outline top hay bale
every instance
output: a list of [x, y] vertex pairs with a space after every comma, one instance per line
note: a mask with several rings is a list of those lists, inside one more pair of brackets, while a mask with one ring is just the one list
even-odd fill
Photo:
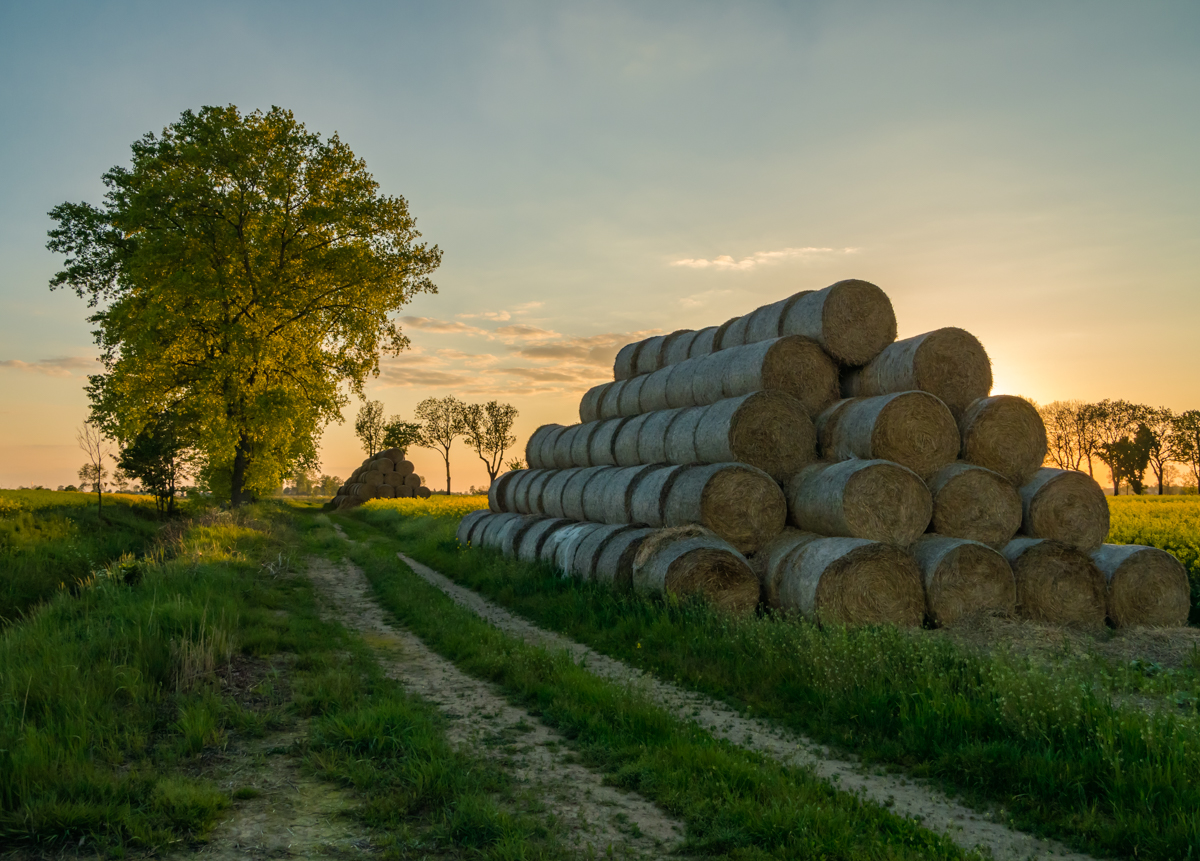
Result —
[[1029, 401], [1016, 396], [1001, 395], [979, 399], [970, 404], [960, 418], [961, 456], [964, 461], [984, 467], [999, 474], [1018, 487], [1026, 483], [1043, 464], [1047, 451], [1047, 438], [1044, 424], [1038, 411]]
[[1040, 468], [1031, 480], [1019, 488], [1023, 512], [1021, 532], [1026, 537], [1057, 540], [1088, 553], [1099, 549], [1110, 528], [1110, 514], [1107, 500], [1101, 488], [1091, 477], [1081, 472], [1051, 468]]

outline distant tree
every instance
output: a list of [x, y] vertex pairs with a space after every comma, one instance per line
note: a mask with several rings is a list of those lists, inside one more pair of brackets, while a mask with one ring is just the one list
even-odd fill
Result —
[[184, 478], [196, 468], [196, 455], [186, 440], [182, 420], [177, 414], [168, 412], [159, 414], [137, 434], [121, 452], [117, 462], [120, 469], [140, 481], [144, 488], [154, 495], [157, 510], [160, 515], [169, 516], [175, 513], [177, 491]]
[[1148, 460], [1149, 466], [1157, 482], [1158, 495], [1164, 495], [1164, 479], [1167, 474], [1168, 465], [1173, 458], [1171, 439], [1174, 426], [1175, 416], [1169, 408], [1163, 407], [1154, 408], [1146, 407], [1144, 413], [1142, 426], [1146, 428], [1149, 435]]
[[422, 426], [418, 423], [404, 421], [397, 416], [392, 418], [386, 425], [383, 442], [383, 449], [395, 448], [399, 450], [402, 457], [406, 457], [409, 448], [415, 445], [421, 445]]
[[518, 458], [511, 460], [506, 464], [507, 470], [513, 471], [522, 470], [526, 468], [525, 462]]
[[88, 463], [86, 468], [90, 468], [86, 478], [81, 468], [79, 475], [81, 481], [90, 482], [98, 498], [98, 517], [102, 520], [102, 503], [103, 481], [107, 474], [104, 464], [112, 455], [112, 448], [101, 428], [92, 422], [85, 422], [77, 431], [76, 437], [79, 447], [87, 455]]
[[484, 404], [471, 404], [464, 407], [465, 442], [475, 450], [488, 472], [490, 481], [495, 481], [500, 469], [505, 451], [516, 442], [516, 437], [510, 433], [518, 412], [512, 405], [491, 401]]
[[1140, 424], [1134, 436], [1123, 437], [1115, 442], [1102, 445], [1101, 455], [1112, 470], [1115, 496], [1122, 482], [1127, 482], [1134, 494], [1141, 495], [1144, 491], [1144, 474], [1148, 466], [1150, 456], [1149, 452], [1152, 441], [1152, 435], [1146, 424]]
[[1200, 410], [1190, 410], [1176, 416], [1172, 422], [1171, 443], [1171, 453], [1172, 459], [1188, 467], [1196, 484], [1198, 493], [1200, 493]]
[[131, 477], [123, 470], [119, 467], [112, 472], [113, 484], [118, 492], [124, 493], [128, 491], [131, 483]]
[[[1126, 475], [1125, 469], [1132, 461], [1127, 460], [1134, 455], [1128, 448], [1118, 445], [1123, 442], [1134, 442], [1131, 437], [1136, 434], [1146, 408], [1123, 400], [1106, 400], [1096, 404], [1087, 405], [1084, 409], [1089, 413], [1089, 422], [1094, 430], [1097, 443], [1095, 454], [1109, 468], [1113, 478], [1113, 496], [1118, 495], [1120, 486]], [[1140, 473], [1144, 474], [1145, 465]]]
[[422, 426], [419, 445], [436, 450], [443, 456], [446, 469], [446, 494], [451, 493], [450, 458], [450, 450], [454, 439], [464, 434], [467, 430], [464, 419], [465, 404], [450, 394], [443, 398], [429, 398], [419, 403], [414, 411]]
[[1039, 411], [1046, 429], [1048, 446], [1047, 458], [1058, 468], [1069, 470], [1079, 470], [1085, 458], [1081, 428], [1080, 408], [1085, 405], [1078, 401], [1055, 401], [1038, 407]]
[[336, 476], [322, 475], [320, 480], [319, 489], [320, 496], [333, 496], [341, 485], [342, 483], [341, 479]]
[[194, 421], [188, 426], [190, 441], [205, 454], [204, 484], [238, 505], [278, 487], [281, 479], [299, 464], [315, 462], [316, 441], [324, 426], [340, 417], [351, 391], [360, 395], [367, 377], [378, 372], [380, 353], [397, 353], [408, 345], [393, 315], [419, 293], [437, 291], [428, 277], [440, 262], [440, 250], [423, 244], [405, 199], [383, 195], [366, 166], [336, 135], [322, 140], [282, 107], [244, 115], [229, 106], [187, 111], [159, 134], [148, 133], [132, 144], [132, 164], [114, 167], [102, 176], [107, 189], [104, 204], [64, 203], [52, 209], [48, 248], [66, 256], [65, 268], [51, 279], [51, 288], [69, 287], [88, 300], [105, 370], [89, 379], [92, 416], [114, 438], [127, 445], [167, 405], [181, 402]]
[[77, 475], [80, 480], [80, 487], [91, 492], [98, 492], [98, 486], [102, 487], [103, 483], [103, 479], [107, 477], [107, 471], [101, 468], [98, 475], [97, 468], [92, 464], [86, 463], [77, 470]]
[[357, 414], [355, 421], [355, 431], [369, 457], [373, 457], [385, 448], [384, 444], [385, 428], [384, 409], [381, 401], [367, 401]]

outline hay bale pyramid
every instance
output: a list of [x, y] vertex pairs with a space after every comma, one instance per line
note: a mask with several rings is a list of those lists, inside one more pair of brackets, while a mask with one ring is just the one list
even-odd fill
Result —
[[377, 498], [428, 498], [432, 492], [424, 484], [423, 478], [415, 473], [413, 464], [404, 458], [404, 453], [399, 449], [391, 448], [365, 459], [325, 507], [332, 510], [343, 510], [355, 507], [370, 499]]
[[1163, 551], [1102, 545], [1109, 528], [1107, 502], [1099, 485], [1085, 473], [1045, 468], [1046, 433], [1036, 407], [1020, 397], [992, 394], [991, 363], [980, 341], [963, 329], [945, 328], [898, 341], [895, 314], [886, 293], [868, 281], [846, 280], [817, 291], [805, 291], [704, 330], [681, 330], [628, 344], [616, 354], [613, 379], [583, 394], [577, 425], [543, 425], [528, 439], [527, 468], [502, 474], [489, 489], [489, 508], [462, 519], [459, 542], [492, 548], [525, 561], [544, 561], [571, 577], [650, 594], [703, 595], [716, 606], [744, 614], [762, 606], [828, 624], [950, 625], [978, 614], [1012, 615], [1059, 625], [1184, 625], [1189, 607], [1188, 577], [1179, 562]]

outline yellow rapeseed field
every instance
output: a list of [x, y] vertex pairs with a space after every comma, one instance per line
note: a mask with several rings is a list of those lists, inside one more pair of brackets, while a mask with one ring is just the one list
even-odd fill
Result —
[[369, 510], [395, 510], [410, 516], [430, 515], [435, 516], [464, 516], [472, 511], [488, 508], [488, 499], [486, 495], [460, 496], [432, 495], [428, 499], [412, 498], [400, 498], [392, 499], [378, 498], [367, 501], [360, 507]]
[[1141, 544], [1161, 548], [1173, 554], [1187, 567], [1194, 581], [1200, 576], [1200, 495], [1172, 495], [1168, 496], [1125, 496], [1109, 498], [1111, 521], [1108, 542], [1120, 544]]

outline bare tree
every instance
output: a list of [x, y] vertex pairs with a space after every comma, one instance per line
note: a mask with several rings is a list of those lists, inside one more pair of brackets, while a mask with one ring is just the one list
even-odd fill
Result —
[[422, 425], [419, 445], [436, 450], [443, 456], [446, 469], [446, 493], [450, 493], [451, 487], [450, 464], [450, 450], [454, 439], [464, 434], [467, 430], [464, 419], [465, 404], [453, 396], [449, 395], [443, 398], [429, 398], [419, 403], [414, 412]]
[[383, 443], [386, 431], [383, 406], [382, 401], [367, 401], [357, 414], [355, 421], [355, 432], [370, 457], [372, 457], [383, 449]]
[[510, 433], [519, 411], [511, 405], [491, 401], [485, 404], [471, 404], [464, 408], [465, 440], [476, 452], [485, 466], [491, 482], [495, 481], [501, 467], [505, 451], [516, 442], [516, 437]]
[[76, 438], [80, 449], [84, 451], [89, 461], [90, 473], [94, 478], [94, 487], [98, 497], [98, 515], [102, 521], [102, 502], [103, 478], [108, 474], [104, 465], [106, 460], [113, 456], [112, 449], [99, 427], [89, 422], [85, 422], [77, 431]]
[[1173, 459], [1171, 443], [1171, 437], [1174, 426], [1175, 417], [1172, 411], [1165, 407], [1152, 408], [1146, 407], [1142, 422], [1148, 431], [1148, 462], [1157, 482], [1158, 495], [1163, 495], [1164, 479], [1168, 464]]
[[1078, 401], [1056, 401], [1037, 407], [1047, 431], [1048, 457], [1058, 468], [1069, 470], [1079, 470], [1084, 458], [1083, 446], [1080, 431], [1079, 411], [1083, 404]]

